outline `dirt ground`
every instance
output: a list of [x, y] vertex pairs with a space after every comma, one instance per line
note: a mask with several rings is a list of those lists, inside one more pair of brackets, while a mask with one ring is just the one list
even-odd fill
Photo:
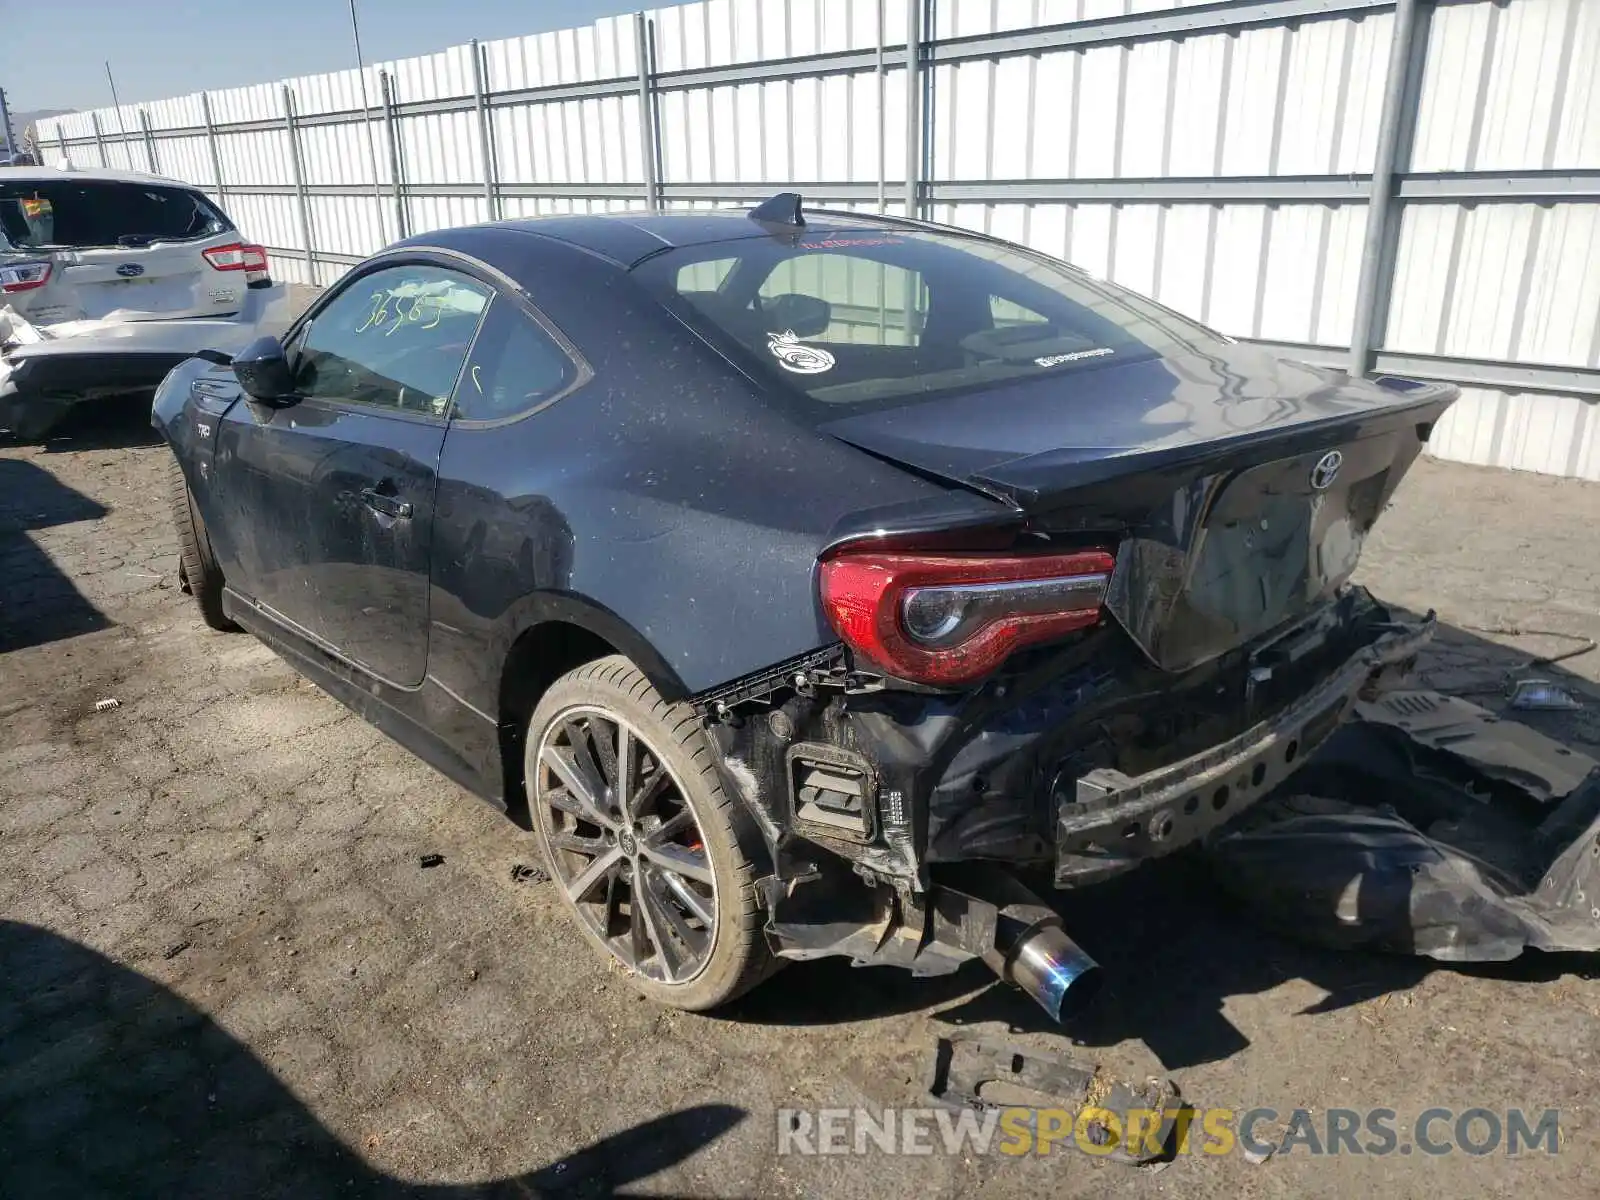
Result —
[[[274, 1196], [601, 1192], [718, 1196], [1189, 1196], [1499, 1195], [1534, 1186], [1546, 1198], [1591, 1196], [1600, 1159], [1600, 985], [1588, 958], [1532, 955], [1497, 969], [1452, 970], [1421, 961], [1309, 950], [1257, 930], [1192, 864], [1172, 862], [1072, 900], [1068, 925], [1109, 970], [1109, 994], [1065, 1036], [979, 969], [931, 982], [829, 962], [794, 967], [723, 1015], [685, 1016], [642, 1001], [584, 945], [547, 885], [513, 881], [513, 866], [538, 861], [531, 840], [311, 687], [250, 637], [207, 632], [177, 588], [161, 450], [132, 413], [77, 425], [43, 448], [0, 442], [0, 1195], [14, 1196]], [[1061, 1153], [1026, 1159], [966, 1155], [805, 1157], [776, 1155], [778, 1107], [917, 1105], [936, 1038], [965, 1029], [1071, 1052], [1128, 1077], [1167, 1076], [1198, 1106], [1397, 1110], [1400, 1127], [1427, 1107], [1562, 1110], [1559, 1155], [1372, 1155], [1180, 1158], [1158, 1173]], [[1390, 600], [1438, 611], [1451, 628], [1425, 664], [1430, 682], [1491, 701], [1506, 668], [1570, 642], [1487, 630], [1533, 629], [1600, 636], [1600, 486], [1422, 461], [1369, 545], [1363, 580]], [[1581, 713], [1539, 726], [1600, 755], [1600, 688]], [[1584, 689], [1600, 677], [1600, 652], [1547, 672]]]

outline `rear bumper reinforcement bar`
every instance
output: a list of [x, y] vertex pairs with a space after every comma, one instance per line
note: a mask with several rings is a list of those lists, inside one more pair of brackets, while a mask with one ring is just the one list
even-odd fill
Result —
[[1422, 620], [1388, 632], [1350, 658], [1332, 677], [1282, 711], [1236, 737], [1183, 760], [1133, 778], [1112, 769], [1098, 769], [1078, 779], [1076, 799], [1060, 804], [1056, 811], [1056, 886], [1072, 887], [1080, 875], [1105, 875], [1108, 866], [1164, 855], [1196, 841], [1261, 798], [1294, 772], [1345, 719], [1358, 697], [1386, 669], [1411, 660], [1433, 635], [1437, 621], [1431, 612]]

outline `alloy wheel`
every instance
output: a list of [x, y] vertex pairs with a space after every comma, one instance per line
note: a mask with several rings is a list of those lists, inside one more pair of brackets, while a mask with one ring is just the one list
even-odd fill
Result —
[[704, 837], [678, 778], [638, 730], [617, 714], [596, 706], [577, 706], [562, 711], [544, 728], [538, 748], [533, 808], [557, 881], [588, 930], [626, 967], [662, 984], [688, 983], [703, 971], [715, 944], [717, 904], [715, 880]]

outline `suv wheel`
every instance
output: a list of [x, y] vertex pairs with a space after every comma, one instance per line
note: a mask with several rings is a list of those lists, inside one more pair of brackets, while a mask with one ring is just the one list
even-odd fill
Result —
[[638, 990], [672, 1007], [702, 1011], [723, 1004], [760, 982], [777, 965], [764, 936], [744, 812], [723, 792], [699, 717], [685, 704], [667, 704], [629, 659], [613, 655], [564, 674], [547, 690], [529, 722], [524, 766], [533, 822], [555, 883], [588, 938], [627, 971]]

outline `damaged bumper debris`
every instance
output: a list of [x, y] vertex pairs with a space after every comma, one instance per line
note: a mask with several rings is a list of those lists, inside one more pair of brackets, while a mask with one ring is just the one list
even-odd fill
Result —
[[290, 307], [285, 284], [249, 291], [241, 312], [229, 317], [111, 321], [82, 320], [34, 326], [12, 308], [0, 308], [0, 425], [29, 440], [45, 435], [78, 404], [110, 396], [153, 392], [168, 372], [203, 349], [232, 355], [263, 332], [277, 332], [288, 325]]
[[1323, 945], [1418, 955], [1448, 962], [1505, 961], [1527, 949], [1588, 952], [1600, 950], [1600, 764], [1570, 748], [1464, 701], [1430, 692], [1396, 692], [1359, 709], [1359, 720], [1339, 732], [1294, 787], [1209, 847], [1220, 885], [1285, 933]]
[[1407, 670], [1434, 630], [1433, 617], [1401, 624], [1360, 589], [1349, 589], [1327, 608], [1282, 635], [1187, 675], [1174, 687], [1173, 676], [1088, 646], [1050, 654], [963, 696], [887, 689], [851, 675], [841, 661], [820, 655], [701, 701], [721, 755], [726, 789], [743, 797], [766, 838], [776, 870], [763, 884], [770, 934], [780, 955], [794, 960], [844, 954], [860, 965], [896, 965], [924, 975], [948, 973], [977, 957], [1061, 1020], [1093, 993], [1100, 972], [1047, 905], [1011, 872], [1048, 875], [1059, 889], [1097, 882], [1196, 842], [1282, 784], [1345, 721], [1361, 697], [1375, 695]]
[[[1176, 1150], [1180, 1115], [1193, 1112], [1184, 1105], [1175, 1083], [1153, 1078], [1137, 1085], [1117, 1078], [1100, 1069], [1087, 1069], [1060, 1057], [975, 1038], [939, 1039], [929, 1079], [929, 1096], [949, 1108], [987, 1113], [1022, 1107], [1034, 1111], [1029, 1133], [1035, 1145], [1070, 1147], [1131, 1166], [1169, 1158]], [[1143, 1118], [1136, 1132], [1128, 1127]]]

